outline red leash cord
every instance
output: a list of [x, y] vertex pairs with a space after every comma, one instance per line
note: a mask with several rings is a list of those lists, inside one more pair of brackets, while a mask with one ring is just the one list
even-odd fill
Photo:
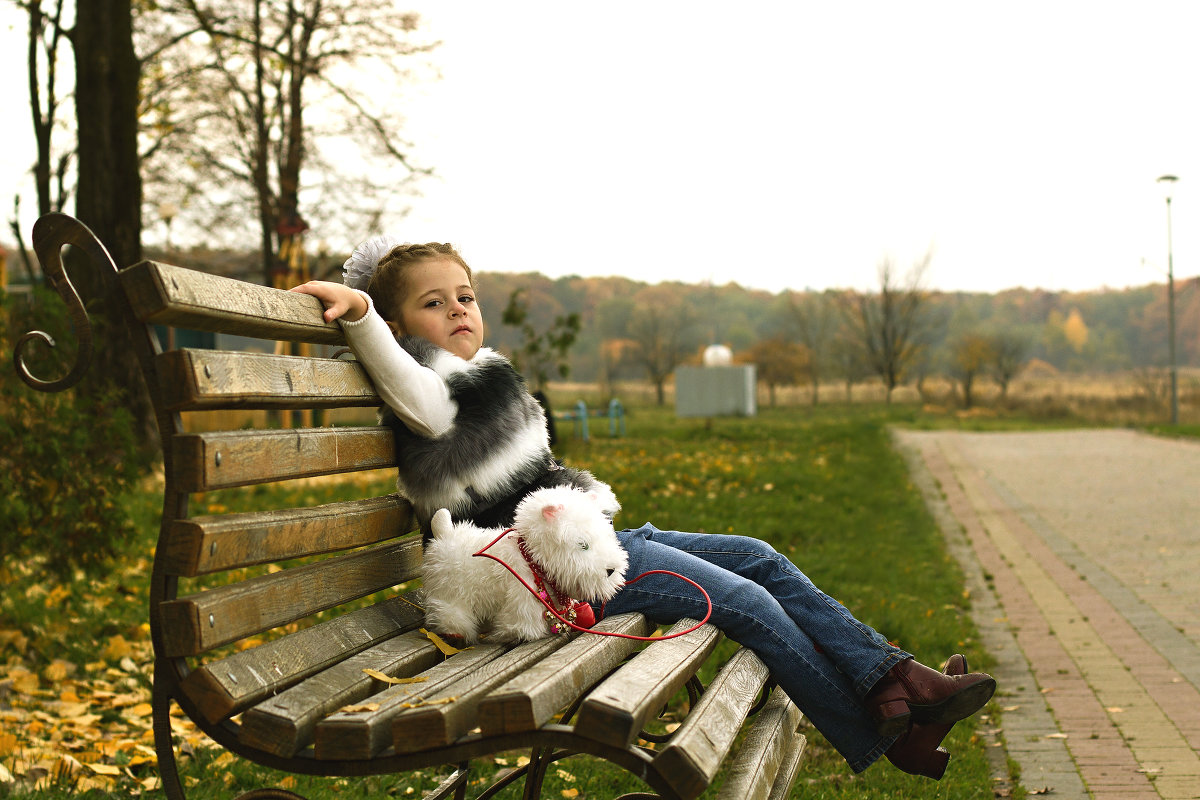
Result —
[[486, 551], [510, 533], [515, 532], [514, 527], [505, 530], [487, 545], [472, 555], [476, 557], [486, 557], [502, 565], [560, 622], [580, 632], [644, 641], [657, 641], [676, 638], [696, 630], [705, 624], [711, 616], [712, 610], [711, 598], [703, 587], [694, 581], [675, 572], [664, 570], [651, 570], [643, 573], [632, 580], [625, 582], [625, 586], [632, 585], [647, 575], [662, 574], [675, 576], [697, 588], [705, 598], [708, 607], [704, 618], [695, 625], [677, 633], [647, 637], [615, 632], [599, 631], [579, 626], [564, 617], [503, 559]]

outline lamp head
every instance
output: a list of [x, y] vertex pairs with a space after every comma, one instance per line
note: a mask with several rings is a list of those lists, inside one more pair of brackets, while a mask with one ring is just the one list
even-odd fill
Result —
[[1174, 184], [1179, 180], [1177, 176], [1168, 174], [1163, 175], [1155, 180], [1160, 186], [1168, 203], [1171, 200]]

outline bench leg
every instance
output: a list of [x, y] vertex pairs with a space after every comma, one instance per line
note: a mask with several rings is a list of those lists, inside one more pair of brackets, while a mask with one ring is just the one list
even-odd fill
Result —
[[170, 709], [170, 697], [162, 687], [161, 676], [156, 676], [153, 682], [152, 699], [152, 722], [157, 760], [157, 765], [163, 790], [168, 800], [186, 800], [180, 778], [173, 745], [169, 715]]

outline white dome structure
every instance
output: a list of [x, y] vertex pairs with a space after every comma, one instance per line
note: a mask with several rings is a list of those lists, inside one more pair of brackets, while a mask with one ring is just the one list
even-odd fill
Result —
[[731, 349], [727, 346], [719, 344], [714, 344], [707, 347], [703, 354], [703, 363], [705, 367], [724, 366], [731, 366], [733, 355]]

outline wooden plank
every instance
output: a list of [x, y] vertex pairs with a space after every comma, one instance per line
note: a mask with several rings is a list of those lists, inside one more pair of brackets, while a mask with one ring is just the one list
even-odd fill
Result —
[[768, 676], [767, 669], [752, 651], [742, 648], [737, 651], [724, 666], [668, 743], [662, 747], [654, 761], [655, 768], [671, 782], [682, 797], [694, 797], [710, 785]]
[[304, 508], [195, 517], [171, 522], [161, 556], [167, 573], [190, 577], [257, 564], [326, 553], [372, 544], [410, 532], [415, 525], [410, 503], [398, 494]]
[[370, 708], [359, 711], [344, 711], [335, 713], [317, 723], [314, 752], [317, 759], [334, 760], [346, 759], [353, 760], [369, 759], [391, 745], [392, 718], [405, 708], [421, 703], [446, 701], [448, 687], [478, 671], [484, 664], [503, 654], [510, 646], [497, 644], [489, 645], [480, 644], [464, 650], [418, 675], [425, 680], [419, 683], [396, 685], [368, 698]]
[[806, 748], [807, 740], [805, 735], [798, 731], [793, 734], [792, 744], [787, 748], [784, 760], [777, 773], [774, 783], [768, 796], [768, 800], [788, 800], [791, 796], [791, 788], [796, 778], [800, 761]]
[[350, 407], [380, 405], [381, 401], [363, 367], [355, 362], [336, 359], [211, 350], [178, 349], [156, 355], [160, 396], [169, 411], [240, 408], [261, 409]]
[[396, 751], [402, 753], [415, 752], [434, 748], [449, 744], [476, 727], [479, 702], [494, 688], [507, 682], [523, 671], [538, 663], [569, 641], [564, 637], [548, 637], [537, 641], [521, 644], [498, 658], [479, 667], [468, 678], [445, 688], [444, 694], [455, 698], [453, 702], [402, 710], [392, 721], [392, 742]]
[[283, 637], [196, 668], [183, 680], [183, 690], [210, 723], [227, 718], [303, 679], [373, 644], [417, 627], [423, 623], [424, 613], [419, 606], [422, 599], [418, 591], [398, 596], [295, 632]]
[[759, 712], [739, 748], [737, 755], [727, 771], [727, 775], [717, 800], [766, 800], [771, 792], [781, 767], [787, 760], [796, 744], [797, 728], [801, 719], [801, 713], [782, 690], [777, 688], [764, 708]]
[[242, 743], [281, 756], [290, 757], [313, 741], [317, 722], [349, 704], [361, 702], [381, 686], [381, 682], [362, 671], [370, 668], [391, 677], [409, 677], [434, 666], [443, 660], [442, 654], [425, 635], [413, 632], [377, 644], [259, 704], [244, 713], [239, 738]]
[[[479, 706], [479, 723], [485, 736], [495, 736], [536, 729], [601, 679], [640, 644], [634, 640], [623, 638], [583, 634], [552, 655], [492, 692]], [[597, 624], [596, 629], [642, 636], [646, 635], [654, 628], [641, 614], [623, 614], [606, 619]]]
[[261, 339], [333, 344], [344, 344], [345, 339], [337, 322], [324, 322], [321, 302], [313, 297], [161, 263], [143, 261], [120, 271], [121, 283], [138, 319], [148, 323], [256, 337]]
[[[634, 658], [623, 665], [590, 693], [580, 709], [575, 728], [579, 734], [603, 743], [624, 748], [631, 744], [650, 718], [657, 713], [696, 671], [712, 652], [722, 637], [716, 626], [705, 625], [690, 633], [676, 638], [653, 642]], [[697, 624], [696, 620], [682, 619], [671, 628], [670, 633], [682, 631]]]
[[395, 465], [394, 439], [390, 430], [380, 426], [361, 427], [231, 431], [180, 434], [173, 437], [174, 481], [180, 491], [195, 492], [275, 481], [388, 467]]
[[421, 542], [415, 538], [395, 542], [205, 591], [161, 603], [151, 612], [158, 614], [166, 657], [194, 655], [285, 624], [400, 583], [418, 573], [421, 556]]

